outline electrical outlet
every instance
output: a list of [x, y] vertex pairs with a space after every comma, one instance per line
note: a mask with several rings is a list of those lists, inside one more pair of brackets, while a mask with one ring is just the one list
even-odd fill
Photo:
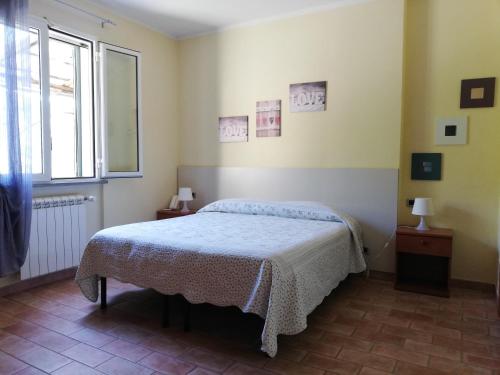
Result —
[[413, 207], [414, 205], [415, 199], [413, 198], [409, 198], [411, 199], [407, 199], [407, 206], [409, 207]]

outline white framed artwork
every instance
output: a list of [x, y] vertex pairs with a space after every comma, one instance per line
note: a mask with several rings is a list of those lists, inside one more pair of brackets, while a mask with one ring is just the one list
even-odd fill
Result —
[[441, 118], [437, 119], [436, 123], [435, 144], [438, 145], [463, 145], [467, 144], [468, 138], [468, 119], [465, 115], [465, 117], [445, 118]]

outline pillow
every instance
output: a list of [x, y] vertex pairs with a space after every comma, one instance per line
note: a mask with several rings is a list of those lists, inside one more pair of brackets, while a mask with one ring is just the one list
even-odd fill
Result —
[[318, 202], [294, 201], [266, 201], [239, 199], [224, 199], [209, 204], [197, 212], [219, 212], [256, 215], [277, 216], [287, 218], [328, 221], [343, 222], [337, 213], [329, 207]]

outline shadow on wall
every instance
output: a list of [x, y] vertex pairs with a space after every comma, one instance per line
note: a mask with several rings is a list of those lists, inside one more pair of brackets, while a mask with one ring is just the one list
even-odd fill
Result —
[[[180, 144], [182, 148], [186, 149], [185, 145], [190, 145], [189, 150], [204, 155], [208, 155], [209, 160], [203, 161], [204, 165], [210, 164], [221, 165], [221, 148], [228, 144], [219, 144], [218, 125], [219, 116], [230, 115], [223, 112], [221, 96], [221, 78], [223, 74], [220, 59], [220, 42], [218, 37], [202, 38], [187, 42], [180, 45], [180, 60], [185, 62], [180, 67], [180, 101], [181, 105], [180, 118]], [[207, 192], [219, 192], [220, 177], [207, 179], [211, 185], [192, 190], [196, 194], [196, 198], [192, 203], [192, 207], [198, 209], [204, 204], [200, 202], [207, 202]], [[181, 162], [190, 165], [189, 158], [181, 158]], [[183, 55], [189, 55], [191, 58], [183, 58]], [[178, 170], [178, 189], [180, 183]], [[200, 60], [204, 64], [199, 64]], [[207, 91], [211, 95], [206, 95]]]

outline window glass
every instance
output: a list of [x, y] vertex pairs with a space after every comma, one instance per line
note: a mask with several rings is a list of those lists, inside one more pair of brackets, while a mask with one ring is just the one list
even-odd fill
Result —
[[107, 56], [106, 73], [106, 84], [107, 90], [106, 97], [107, 109], [108, 149], [109, 172], [135, 172], [139, 170], [138, 136], [137, 88], [137, 58], [138, 57], [109, 49], [106, 52]]
[[94, 177], [93, 113], [92, 98], [92, 49], [90, 43], [55, 31], [51, 31], [49, 40], [50, 80], [50, 120], [52, 144], [51, 162], [52, 174], [52, 179], [67, 178]]

